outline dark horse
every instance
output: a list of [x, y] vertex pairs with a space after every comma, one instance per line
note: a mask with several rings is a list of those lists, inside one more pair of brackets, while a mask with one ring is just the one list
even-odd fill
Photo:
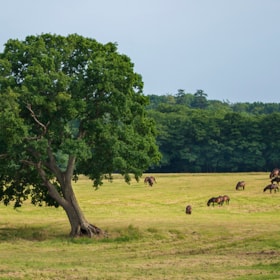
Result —
[[192, 213], [192, 209], [191, 205], [187, 205], [186, 208], [185, 212], [187, 213], [185, 214], [191, 214]]
[[263, 192], [267, 192], [265, 191], [270, 190], [270, 194], [271, 193], [273, 189], [276, 194], [276, 191], [279, 191], [279, 187], [275, 184], [269, 184], [271, 185], [267, 185], [264, 189]]
[[276, 168], [274, 168], [271, 172], [269, 176], [270, 179], [274, 178], [272, 177], [277, 177], [279, 175], [280, 171], [280, 169]]
[[239, 190], [241, 187], [244, 191], [245, 187], [245, 181], [239, 181], [236, 186], [236, 190]]
[[208, 206], [212, 205], [211, 204], [211, 202], [213, 207], [215, 203], [219, 205], [222, 205], [223, 203], [223, 196], [219, 196], [217, 197], [213, 197], [208, 200], [207, 205]]
[[275, 181], [278, 185], [280, 181], [280, 177], [276, 177], [271, 180], [271, 184], [275, 183]]
[[144, 183], [147, 184], [148, 183], [151, 188], [155, 182], [156, 184], [156, 180], [155, 177], [151, 176], [149, 176], [144, 179]]

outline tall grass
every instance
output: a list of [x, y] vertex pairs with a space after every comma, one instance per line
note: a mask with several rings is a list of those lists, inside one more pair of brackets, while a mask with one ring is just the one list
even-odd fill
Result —
[[[279, 239], [280, 227], [280, 193], [263, 193], [263, 189], [269, 182], [268, 173], [230, 173], [228, 174], [156, 174], [157, 183], [152, 187], [145, 186], [143, 182], [133, 182], [128, 186], [117, 174], [113, 183], [107, 182], [99, 189], [95, 190], [87, 178], [82, 178], [74, 185], [80, 205], [89, 221], [107, 231], [109, 237], [101, 239], [70, 239], [68, 235], [70, 228], [63, 209], [36, 207], [26, 204], [18, 210], [0, 205], [0, 279], [241, 279], [280, 279], [280, 243]], [[231, 199], [229, 205], [206, 207], [209, 197], [228, 194]], [[235, 191], [235, 186], [238, 180], [246, 180], [246, 190]], [[192, 205], [193, 211], [191, 215], [185, 215], [186, 204]]]

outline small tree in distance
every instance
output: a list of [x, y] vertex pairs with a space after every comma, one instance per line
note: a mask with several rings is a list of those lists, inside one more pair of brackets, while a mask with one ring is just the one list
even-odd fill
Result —
[[195, 92], [197, 93], [194, 93], [194, 97], [193, 101], [191, 105], [192, 105], [192, 107], [196, 108], [205, 109], [208, 105], [207, 97], [208, 95], [202, 90], [200, 89]]
[[70, 237], [85, 235], [90, 237], [104, 233], [101, 229], [87, 221], [77, 201], [72, 186], [73, 179], [77, 179], [80, 173], [92, 179], [95, 187], [100, 186], [105, 176], [112, 179], [112, 172], [118, 172], [123, 175], [126, 182], [131, 180], [131, 173], [138, 181], [144, 170], [158, 161], [160, 157], [155, 140], [155, 129], [154, 122], [146, 116], [145, 107], [149, 101], [142, 93], [143, 83], [140, 74], [134, 73], [133, 65], [128, 57], [118, 53], [116, 44], [108, 43], [103, 45], [92, 39], [73, 34], [66, 37], [49, 34], [35, 36], [27, 36], [24, 41], [9, 40], [0, 56], [0, 198], [6, 206], [12, 201], [15, 207], [20, 207], [25, 200], [31, 197], [32, 203], [36, 205], [61, 206], [65, 210], [71, 226]]

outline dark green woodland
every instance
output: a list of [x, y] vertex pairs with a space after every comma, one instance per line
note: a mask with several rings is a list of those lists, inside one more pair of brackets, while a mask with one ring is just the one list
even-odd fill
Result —
[[242, 172], [267, 171], [280, 166], [280, 104], [256, 102], [252, 103], [232, 103], [228, 101], [208, 100], [207, 95], [202, 89], [193, 94], [187, 93], [183, 90], [178, 90], [177, 94], [155, 95], [149, 95], [150, 101], [147, 114], [155, 120], [158, 132], [157, 141], [162, 157], [160, 165], [154, 166], [148, 171], [161, 172]]

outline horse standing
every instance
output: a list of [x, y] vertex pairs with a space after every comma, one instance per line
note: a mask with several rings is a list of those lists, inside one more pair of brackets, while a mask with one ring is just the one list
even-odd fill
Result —
[[271, 185], [267, 185], [264, 189], [263, 192], [267, 192], [265, 191], [269, 190], [271, 194], [272, 190], [274, 190], [275, 194], [278, 190], [279, 192], [279, 188], [278, 185], [274, 184], [269, 184]]
[[191, 214], [192, 213], [192, 209], [191, 205], [187, 205], [186, 208], [185, 212], [187, 213], [185, 214]]
[[245, 184], [246, 185], [245, 181], [239, 181], [236, 185], [236, 190], [239, 190], [241, 187], [244, 191], [245, 188]]
[[228, 205], [229, 205], [230, 199], [231, 198], [227, 195], [223, 195], [225, 196], [222, 196], [223, 200], [222, 205], [224, 202]]
[[270, 180], [271, 179], [278, 176], [280, 172], [280, 169], [278, 168], [274, 168], [271, 172], [269, 176]]
[[275, 183], [276, 182], [279, 186], [280, 178], [280, 177], [276, 177], [271, 180], [271, 184]]
[[144, 180], [144, 183], [147, 184], [148, 183], [151, 188], [155, 182], [156, 184], [156, 180], [155, 177], [151, 176], [147, 176]]

